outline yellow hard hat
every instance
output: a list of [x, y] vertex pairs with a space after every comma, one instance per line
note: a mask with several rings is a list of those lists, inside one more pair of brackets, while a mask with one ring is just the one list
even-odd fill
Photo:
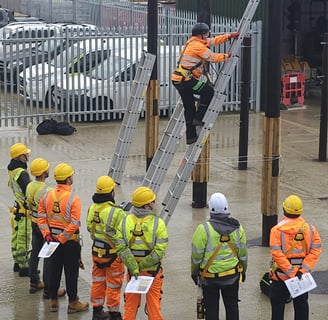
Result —
[[25, 144], [21, 143], [16, 143], [10, 147], [10, 157], [13, 159], [19, 157], [21, 155], [28, 154], [32, 151], [26, 147]]
[[54, 179], [57, 181], [65, 181], [66, 179], [74, 174], [74, 172], [73, 168], [69, 165], [65, 163], [61, 163], [57, 165], [54, 170]]
[[96, 183], [96, 193], [100, 194], [104, 194], [109, 193], [113, 190], [115, 186], [115, 182], [114, 181], [111, 177], [107, 176], [102, 176], [100, 177], [99, 177]]
[[133, 192], [132, 197], [132, 205], [136, 207], [143, 207], [143, 206], [152, 202], [156, 199], [156, 195], [155, 194], [150, 188], [146, 187], [142, 186], [144, 187], [139, 187]]
[[303, 211], [303, 205], [302, 201], [298, 196], [294, 195], [289, 195], [283, 202], [283, 208], [284, 212], [293, 215], [301, 215]]
[[32, 175], [37, 177], [40, 176], [50, 168], [49, 162], [42, 158], [37, 158], [33, 160], [30, 165], [30, 170]]

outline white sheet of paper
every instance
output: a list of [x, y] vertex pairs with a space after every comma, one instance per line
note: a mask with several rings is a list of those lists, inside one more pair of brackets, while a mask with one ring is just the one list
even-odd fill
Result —
[[131, 277], [131, 280], [128, 282], [126, 287], [125, 290], [126, 293], [136, 293], [143, 294], [147, 293], [154, 279], [153, 277], [143, 276], [138, 276], [138, 278], [136, 280], [135, 277]]
[[58, 247], [60, 243], [58, 242], [49, 242], [49, 244], [46, 242], [45, 242], [38, 255], [38, 257], [43, 258], [49, 258], [57, 248]]
[[285, 281], [285, 283], [293, 299], [294, 298], [311, 290], [317, 287], [317, 285], [311, 274], [312, 273], [306, 273], [304, 274], [303, 274], [301, 279], [298, 279], [298, 277], [294, 277]]

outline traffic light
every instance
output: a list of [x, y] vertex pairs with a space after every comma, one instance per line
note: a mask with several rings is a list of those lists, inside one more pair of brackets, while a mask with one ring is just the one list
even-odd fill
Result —
[[288, 21], [287, 28], [292, 31], [298, 31], [300, 30], [301, 18], [301, 6], [298, 0], [294, 0], [287, 8], [287, 17]]

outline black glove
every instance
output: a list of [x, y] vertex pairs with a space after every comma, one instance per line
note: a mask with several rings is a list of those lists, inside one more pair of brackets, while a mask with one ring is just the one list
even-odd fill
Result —
[[303, 274], [300, 270], [298, 272], [297, 270], [296, 276], [299, 277], [297, 278], [301, 280]]
[[192, 274], [191, 277], [195, 284], [196, 285], [200, 284], [199, 283], [199, 275], [197, 274]]
[[246, 273], [244, 272], [242, 272], [242, 282], [245, 282], [246, 278]]

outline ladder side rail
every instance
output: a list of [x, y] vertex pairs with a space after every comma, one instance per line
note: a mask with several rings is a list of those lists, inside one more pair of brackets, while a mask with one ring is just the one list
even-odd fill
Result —
[[120, 184], [126, 164], [132, 141], [132, 137], [139, 119], [142, 107], [142, 103], [144, 100], [144, 93], [148, 86], [154, 64], [156, 59], [155, 55], [143, 51], [141, 59], [137, 69], [136, 75], [134, 79], [131, 91], [132, 95], [130, 95], [128, 103], [122, 122], [120, 129], [116, 146], [110, 166], [108, 175], [112, 177], [116, 183]]
[[177, 105], [173, 113], [162, 137], [159, 145], [144, 178], [142, 185], [147, 186], [155, 192], [159, 192], [158, 191], [164, 179], [168, 169], [172, 161], [180, 140], [184, 133], [185, 129], [184, 114], [184, 110], [182, 102], [178, 101]]
[[195, 144], [189, 146], [173, 180], [165, 197], [162, 204], [163, 208], [160, 215], [167, 224], [172, 215], [180, 197], [190, 177], [193, 168], [204, 146], [212, 128], [219, 114], [219, 111], [223, 104], [226, 98], [225, 91], [238, 59], [237, 52], [241, 46], [244, 37], [248, 31], [250, 26], [250, 22], [256, 10], [259, 0], [250, 0], [244, 13], [238, 29], [240, 35], [239, 38], [234, 41], [230, 47], [230, 51], [232, 52], [232, 58], [225, 62], [221, 68], [219, 75], [214, 87], [214, 95], [212, 101], [211, 101], [203, 119], [204, 125], [201, 129], [199, 135]]

